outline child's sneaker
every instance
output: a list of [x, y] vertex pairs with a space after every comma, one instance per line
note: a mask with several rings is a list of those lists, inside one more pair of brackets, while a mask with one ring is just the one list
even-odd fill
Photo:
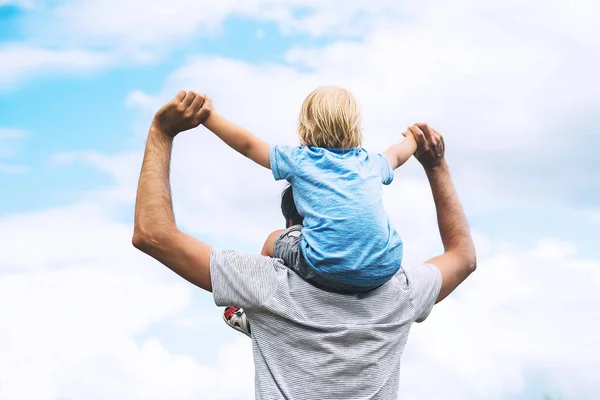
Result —
[[242, 308], [238, 308], [233, 306], [230, 306], [225, 308], [223, 317], [225, 321], [229, 326], [238, 331], [241, 332], [251, 338], [250, 326], [246, 316], [245, 312]]

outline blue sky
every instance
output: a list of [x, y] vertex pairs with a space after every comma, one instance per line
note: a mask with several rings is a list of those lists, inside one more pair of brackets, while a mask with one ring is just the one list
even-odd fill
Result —
[[[594, 152], [600, 142], [598, 126], [600, 47], [599, 7], [590, 1], [512, 2], [466, 0], [451, 6], [439, 0], [416, 4], [376, 0], [366, 3], [357, 1], [261, 0], [241, 4], [185, 0], [124, 0], [112, 8], [101, 0], [0, 1], [0, 188], [0, 241], [4, 243], [0, 269], [0, 399], [98, 398], [251, 399], [253, 376], [250, 342], [226, 327], [210, 297], [130, 247], [134, 195], [147, 127], [155, 110], [182, 88], [211, 93], [218, 110], [272, 142], [295, 143], [294, 123], [303, 97], [319, 84], [341, 84], [354, 92], [363, 106], [366, 146], [377, 151], [394, 142], [406, 125], [425, 119], [445, 134], [450, 165], [477, 241], [479, 264], [478, 272], [413, 331], [402, 366], [402, 399], [542, 399], [544, 393], [578, 399], [598, 398], [600, 391], [595, 373], [600, 358], [590, 350], [600, 328], [600, 259], [595, 251], [600, 233], [600, 162]], [[283, 224], [278, 212], [278, 185], [201, 128], [178, 137], [174, 149], [173, 186], [176, 216], [182, 228], [217, 246], [257, 252], [267, 234]], [[386, 207], [405, 241], [407, 262], [420, 262], [440, 252], [430, 191], [417, 162], [408, 162], [385, 193]], [[229, 387], [230, 376], [240, 379], [235, 388]]]
[[[322, 43], [321, 39], [311, 39], [302, 34], [292, 38], [284, 38], [277, 34], [274, 24], [260, 24], [234, 18], [223, 25], [221, 35], [193, 39], [186, 49], [173, 52], [166, 57], [151, 64], [75, 74], [34, 77], [15, 88], [0, 92], [0, 117], [3, 127], [14, 127], [25, 132], [27, 136], [13, 144], [20, 150], [17, 163], [26, 165], [36, 173], [24, 175], [3, 176], [3, 186], [7, 184], [14, 195], [0, 200], [0, 209], [2, 213], [23, 211], [58, 204], [66, 199], [60, 194], [66, 190], [83, 190], [110, 183], [107, 177], [84, 165], [80, 165], [76, 168], [55, 168], [51, 166], [52, 156], [58, 153], [91, 150], [103, 152], [115, 152], [139, 146], [139, 142], [131, 142], [131, 111], [124, 105], [127, 94], [134, 90], [153, 92], [157, 91], [168, 74], [191, 52], [230, 57], [251, 62], [282, 62], [284, 54], [291, 44], [306, 45]], [[0, 6], [0, 18], [2, 22], [0, 38], [5, 45], [24, 38], [29, 12], [13, 5]], [[32, 102], [41, 103], [32, 110]], [[264, 37], [255, 38], [259, 30]]]

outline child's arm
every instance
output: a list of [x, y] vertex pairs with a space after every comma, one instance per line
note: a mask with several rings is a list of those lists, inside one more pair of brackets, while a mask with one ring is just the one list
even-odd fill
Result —
[[403, 141], [392, 146], [387, 150], [383, 153], [389, 161], [393, 171], [402, 165], [416, 152], [417, 148], [417, 144], [415, 139], [411, 132], [409, 131], [404, 133], [405, 137]]
[[204, 125], [228, 145], [232, 148], [253, 161], [262, 166], [270, 169], [269, 147], [268, 143], [260, 139], [247, 130], [229, 121], [217, 113], [212, 109], [209, 117], [205, 120]]
[[271, 233], [268, 237], [262, 249], [261, 254], [261, 255], [270, 257], [274, 257], [274, 244], [277, 239], [284, 231], [282, 228], [281, 230], [277, 230]]

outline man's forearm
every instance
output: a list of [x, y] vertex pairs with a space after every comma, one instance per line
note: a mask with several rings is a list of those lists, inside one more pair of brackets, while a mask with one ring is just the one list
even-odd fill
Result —
[[441, 134], [424, 123], [418, 123], [409, 127], [409, 131], [418, 143], [418, 147], [415, 156], [423, 166], [427, 175], [431, 188], [436, 208], [439, 230], [444, 249], [444, 253], [425, 262], [435, 266], [441, 272], [441, 285], [436, 302], [442, 301], [466, 279], [476, 268], [476, 255], [467, 220], [459, 200], [450, 175], [449, 169], [444, 157], [445, 153], [445, 144]]
[[431, 187], [434, 200], [436, 207], [439, 229], [445, 252], [455, 251], [469, 262], [475, 263], [475, 251], [468, 223], [451, 178], [448, 166], [444, 160], [438, 167], [426, 171]]
[[161, 132], [153, 125], [150, 129], [147, 140], [137, 193], [136, 199], [134, 223], [134, 239], [157, 243], [176, 228], [172, 205], [169, 175], [170, 163], [173, 139]]

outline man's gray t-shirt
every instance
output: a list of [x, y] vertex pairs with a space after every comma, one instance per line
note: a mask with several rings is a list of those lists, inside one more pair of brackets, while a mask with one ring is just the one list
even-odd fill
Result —
[[391, 280], [371, 292], [353, 295], [344, 295], [327, 292], [312, 286], [282, 264], [280, 260], [258, 255], [213, 249], [211, 253], [210, 270], [215, 303], [219, 306], [235, 306], [244, 308], [251, 323], [253, 350], [256, 376], [255, 387], [256, 399], [396, 399], [399, 380], [400, 360], [413, 322], [422, 322], [432, 309], [441, 287], [441, 272], [433, 265], [404, 266]]

